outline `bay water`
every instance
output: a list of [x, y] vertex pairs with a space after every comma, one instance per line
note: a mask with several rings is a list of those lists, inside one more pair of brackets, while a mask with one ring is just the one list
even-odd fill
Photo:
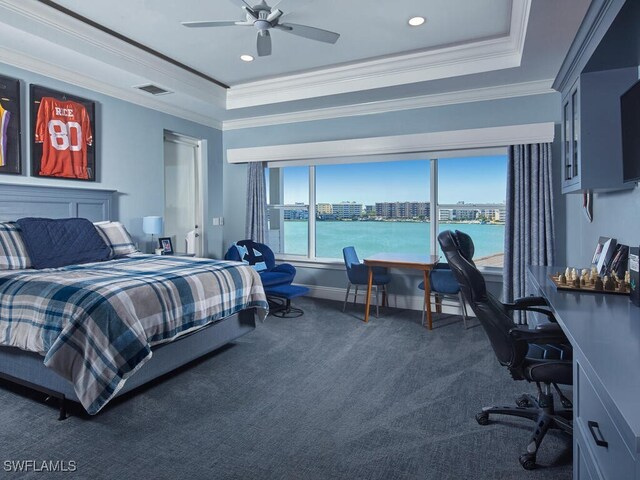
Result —
[[[354, 246], [361, 259], [381, 252], [430, 254], [430, 222], [376, 221], [316, 221], [316, 257], [342, 259], [342, 249], [346, 246]], [[449, 223], [439, 223], [439, 230], [459, 230], [468, 234], [472, 237], [475, 247], [475, 259], [503, 253], [505, 224]], [[308, 255], [308, 221], [285, 221], [285, 253], [290, 254]]]

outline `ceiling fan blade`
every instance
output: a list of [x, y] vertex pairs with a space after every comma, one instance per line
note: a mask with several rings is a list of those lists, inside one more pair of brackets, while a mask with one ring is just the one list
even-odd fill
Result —
[[242, 6], [242, 9], [246, 12], [248, 16], [252, 17], [254, 20], [258, 20], [259, 18], [259, 13], [254, 10], [250, 7], [244, 6]]
[[283, 15], [282, 11], [278, 9], [272, 9], [266, 19], [268, 22], [272, 23]]
[[341, 34], [309, 26], [290, 23], [282, 23], [274, 27], [286, 32], [306, 38], [326, 43], [335, 44], [339, 38]]
[[267, 56], [271, 55], [272, 46], [271, 42], [271, 38], [270, 34], [268, 30], [258, 32], [257, 38], [257, 50], [258, 56], [262, 57], [263, 56]]
[[[227, 21], [189, 21], [185, 22], [180, 22], [183, 26], [191, 28], [211, 27], [232, 26], [237, 25], [241, 25], [245, 22]], [[252, 25], [251, 23], [247, 25]]]

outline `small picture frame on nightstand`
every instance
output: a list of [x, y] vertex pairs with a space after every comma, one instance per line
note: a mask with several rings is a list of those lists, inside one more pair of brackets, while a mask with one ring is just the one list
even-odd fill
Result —
[[174, 253], [172, 242], [170, 237], [161, 237], [158, 239], [159, 245], [159, 246], [162, 250], [162, 255], [173, 255]]

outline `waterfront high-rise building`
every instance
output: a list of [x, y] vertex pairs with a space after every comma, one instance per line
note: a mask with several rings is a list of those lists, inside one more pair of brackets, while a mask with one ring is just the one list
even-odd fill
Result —
[[318, 215], [329, 215], [333, 214], [333, 211], [332, 204], [328, 203], [318, 203], [316, 207], [316, 211]]
[[475, 204], [460, 202], [454, 205], [439, 205], [438, 216], [439, 221], [466, 221], [479, 220], [504, 222], [506, 215], [506, 204]]
[[346, 219], [357, 218], [362, 216], [363, 210], [363, 204], [354, 202], [341, 202], [332, 204], [332, 212], [336, 219]]
[[375, 205], [376, 216], [386, 218], [430, 218], [430, 202], [377, 202]]

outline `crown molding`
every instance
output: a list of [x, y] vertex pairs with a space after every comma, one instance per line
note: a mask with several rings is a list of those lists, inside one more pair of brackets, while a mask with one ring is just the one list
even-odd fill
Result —
[[0, 61], [10, 65], [81, 87], [135, 104], [204, 125], [219, 129], [223, 127], [222, 122], [210, 116], [202, 115], [192, 111], [168, 104], [146, 94], [140, 94], [133, 90], [119, 88], [97, 79], [80, 74], [74, 70], [67, 69], [59, 65], [46, 62], [39, 58], [29, 56], [22, 52], [0, 47]]
[[[220, 121], [204, 111], [223, 110], [226, 99], [226, 89], [91, 26], [37, 1], [0, 0], [0, 16], [4, 24], [2, 47], [0, 51], [0, 61], [130, 102], [220, 129], [222, 125]], [[67, 50], [76, 60], [89, 59], [100, 62], [119, 73], [109, 78], [99, 78], [100, 73], [90, 71], [90, 67], [73, 70], [54, 60], [61, 49]], [[175, 97], [155, 98], [132, 87], [147, 81], [177, 93]], [[40, 39], [38, 53], [23, 46], [19, 38]], [[184, 107], [190, 103], [201, 108]]]
[[515, 67], [520, 66], [531, 4], [531, 0], [513, 0], [509, 35], [503, 37], [408, 54], [366, 61], [335, 67], [232, 86], [227, 92], [227, 106], [228, 110], [358, 91], [433, 80]]
[[368, 115], [465, 103], [485, 101], [525, 96], [555, 93], [551, 86], [553, 79], [535, 81], [487, 87], [396, 99], [379, 101], [360, 104], [331, 107], [295, 112], [222, 121], [223, 131], [231, 130], [322, 120], [345, 117]]
[[575, 82], [618, 14], [624, 5], [626, 0], [592, 0], [581, 24], [570, 47], [553, 84], [553, 88], [560, 92], [565, 92]]
[[553, 142], [555, 126], [553, 121], [543, 123], [492, 127], [380, 137], [376, 137], [331, 141], [227, 149], [227, 163], [276, 162], [296, 161], [303, 159], [312, 164], [318, 160], [347, 158], [357, 156], [398, 154], [424, 152], [473, 149], [523, 144]]

